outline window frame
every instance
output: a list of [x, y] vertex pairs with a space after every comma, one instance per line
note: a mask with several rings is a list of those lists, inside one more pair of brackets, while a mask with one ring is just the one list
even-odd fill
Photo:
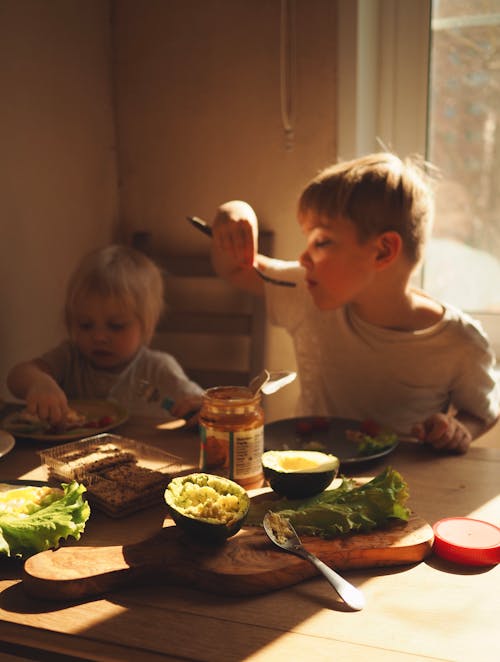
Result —
[[[430, 27], [432, 0], [337, 0], [337, 60], [338, 64], [337, 153], [340, 159], [349, 159], [382, 149], [387, 149], [401, 155], [426, 154], [428, 110], [429, 61], [431, 41]], [[471, 313], [472, 317], [482, 324], [497, 355], [500, 355], [500, 315], [489, 313]]]

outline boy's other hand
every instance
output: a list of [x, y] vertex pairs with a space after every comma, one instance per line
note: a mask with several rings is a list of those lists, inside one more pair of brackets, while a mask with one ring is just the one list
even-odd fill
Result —
[[185, 396], [187, 397], [180, 398], [174, 403], [170, 409], [170, 413], [174, 416], [180, 418], [186, 418], [186, 427], [191, 427], [198, 423], [199, 413], [202, 403], [202, 396]]
[[454, 416], [449, 414], [438, 413], [433, 415], [423, 422], [414, 426], [412, 433], [422, 441], [429, 443], [438, 450], [448, 451], [460, 454], [466, 453], [472, 440], [472, 435], [468, 428]]

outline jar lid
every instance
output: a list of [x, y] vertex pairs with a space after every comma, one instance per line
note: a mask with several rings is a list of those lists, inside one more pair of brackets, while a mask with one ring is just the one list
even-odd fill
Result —
[[457, 563], [468, 565], [493, 565], [500, 562], [500, 528], [490, 523], [480, 520], [462, 517], [448, 518], [440, 520], [433, 525], [434, 539], [433, 551], [442, 558]]

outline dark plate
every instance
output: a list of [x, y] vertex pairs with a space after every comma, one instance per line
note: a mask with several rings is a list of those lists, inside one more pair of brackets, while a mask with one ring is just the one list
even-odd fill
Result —
[[357, 443], [346, 439], [346, 430], [359, 430], [361, 422], [356, 420], [328, 417], [297, 417], [295, 418], [285, 419], [266, 424], [264, 430], [264, 442], [265, 450], [316, 450], [330, 453], [338, 457], [342, 468], [360, 465], [383, 457], [391, 453], [398, 445], [399, 441], [376, 453], [368, 455], [357, 455]]

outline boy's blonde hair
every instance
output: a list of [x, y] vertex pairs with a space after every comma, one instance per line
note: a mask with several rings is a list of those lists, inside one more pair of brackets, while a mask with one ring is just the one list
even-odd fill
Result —
[[360, 242], [387, 231], [396, 231], [402, 237], [404, 254], [413, 265], [421, 260], [424, 246], [433, 222], [433, 198], [429, 180], [424, 171], [423, 162], [415, 158], [403, 161], [393, 154], [381, 152], [372, 154], [328, 167], [310, 182], [299, 198], [299, 214], [311, 210], [324, 217], [326, 226], [329, 219], [341, 217], [355, 224]]
[[149, 345], [164, 306], [164, 290], [163, 279], [159, 268], [145, 255], [129, 247], [121, 245], [111, 245], [87, 254], [71, 277], [66, 291], [65, 320], [68, 331], [71, 335], [72, 326], [79, 303], [84, 296], [93, 295], [115, 298], [136, 315], [141, 324], [144, 343]]

